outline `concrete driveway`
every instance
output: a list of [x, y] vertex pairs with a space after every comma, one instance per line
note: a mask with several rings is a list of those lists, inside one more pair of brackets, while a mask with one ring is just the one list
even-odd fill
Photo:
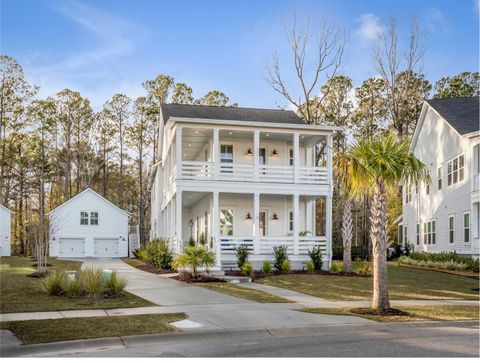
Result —
[[234, 297], [207, 289], [180, 282], [161, 275], [151, 274], [135, 268], [118, 259], [85, 259], [82, 268], [93, 267], [99, 267], [116, 270], [120, 276], [128, 278], [127, 291], [162, 306], [165, 312], [186, 312], [189, 316], [189, 321], [179, 328], [183, 330], [218, 330], [270, 328], [307, 327], [322, 325], [379, 324], [370, 320], [349, 316], [310, 314], [297, 311], [296, 310], [305, 307], [297, 303], [282, 303], [272, 304], [258, 303]]

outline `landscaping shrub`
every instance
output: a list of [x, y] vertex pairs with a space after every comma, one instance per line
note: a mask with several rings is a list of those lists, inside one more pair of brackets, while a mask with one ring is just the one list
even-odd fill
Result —
[[103, 284], [102, 273], [102, 269], [96, 268], [89, 268], [81, 271], [81, 279], [83, 288], [87, 294], [91, 296], [95, 296], [99, 295], [102, 291]]
[[315, 271], [315, 267], [314, 262], [310, 261], [308, 261], [306, 265], [306, 268], [309, 273], [311, 273]]
[[117, 275], [116, 271], [113, 271], [109, 277], [105, 279], [104, 284], [104, 290], [107, 294], [111, 295], [116, 296], [120, 295], [124, 290], [126, 286], [127, 282], [127, 278], [119, 278]]
[[188, 244], [190, 247], [194, 247], [196, 244], [194, 239], [192, 238], [194, 237], [190, 237], [189, 242], [188, 240]]
[[[479, 272], [480, 263], [479, 260], [474, 259], [470, 257], [461, 256], [453, 252], [427, 253], [429, 252], [413, 252], [409, 255], [410, 259], [401, 258], [400, 262], [408, 264], [403, 261], [410, 261], [412, 260], [425, 263], [425, 267], [443, 268], [453, 270], [453, 269], [460, 270], [466, 270], [475, 272]], [[409, 263], [413, 264], [414, 262]]]
[[271, 263], [267, 260], [266, 259], [263, 263], [262, 271], [266, 274], [268, 274], [272, 272], [272, 268]]
[[201, 233], [199, 239], [199, 243], [203, 246], [205, 246], [207, 242], [206, 239], [205, 234], [203, 233]]
[[314, 246], [312, 250], [308, 250], [308, 254], [314, 267], [315, 268], [313, 269], [318, 271], [322, 269], [322, 253], [320, 247], [321, 246]]
[[400, 263], [412, 266], [425, 267], [429, 268], [449, 270], [458, 271], [465, 271], [470, 270], [470, 266], [464, 262], [458, 262], [453, 260], [445, 261], [420, 260], [412, 259], [411, 257], [403, 256], [399, 260]]
[[282, 262], [280, 270], [283, 272], [286, 272], [290, 271], [291, 267], [291, 264], [289, 260], [286, 260]]
[[70, 297], [76, 297], [82, 295], [83, 290], [81, 278], [81, 275], [76, 278], [72, 279], [67, 278], [63, 278], [61, 287], [64, 292]]
[[372, 273], [371, 269], [369, 264], [365, 262], [355, 271], [358, 275], [363, 276], [370, 276]]
[[193, 277], [197, 277], [197, 269], [204, 266], [208, 268], [209, 267], [214, 265], [215, 261], [215, 255], [213, 252], [209, 251], [203, 246], [199, 245], [200, 246], [188, 246], [184, 248], [184, 253], [176, 257], [173, 263], [173, 267], [178, 271], [183, 271], [186, 267], [190, 268]]
[[145, 245], [143, 246], [142, 246], [134, 252], [135, 256], [139, 259], [146, 261], [148, 261], [148, 253]]
[[46, 292], [50, 295], [60, 295], [62, 292], [62, 286], [64, 282], [64, 277], [63, 272], [55, 271], [50, 272], [44, 279], [43, 277], [41, 284], [42, 290]]
[[248, 260], [249, 253], [247, 245], [241, 245], [237, 247], [236, 246], [235, 251], [237, 262], [237, 264], [239, 268], [242, 268], [243, 266]]
[[330, 270], [332, 273], [336, 273], [343, 272], [344, 268], [344, 266], [343, 262], [332, 262]]
[[148, 259], [154, 266], [158, 268], [167, 270], [171, 269], [171, 265], [173, 260], [173, 254], [170, 248], [166, 239], [154, 239], [146, 244], [146, 248]]
[[251, 276], [252, 272], [253, 272], [253, 268], [251, 263], [247, 261], [247, 262], [244, 263], [241, 268], [242, 272], [245, 276]]
[[273, 248], [275, 261], [274, 266], [276, 269], [282, 271], [282, 266], [283, 262], [288, 260], [287, 246], [274, 246]]

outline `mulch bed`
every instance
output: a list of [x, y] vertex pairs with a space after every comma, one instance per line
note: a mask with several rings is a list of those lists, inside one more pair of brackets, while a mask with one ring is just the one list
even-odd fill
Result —
[[350, 310], [351, 313], [361, 315], [385, 316], [409, 316], [410, 314], [404, 311], [397, 309], [391, 308], [385, 309], [379, 310], [381, 309], [361, 308], [356, 308]]
[[158, 268], [151, 264], [147, 262], [145, 262], [145, 265], [143, 265], [136, 267], [136, 268], [144, 271], [147, 272], [159, 275], [164, 274], [168, 274], [176, 272], [173, 270], [167, 270]]
[[225, 282], [225, 280], [218, 278], [206, 275], [198, 275], [194, 278], [191, 274], [187, 273], [181, 273], [176, 276], [170, 277], [173, 279], [184, 282], [189, 283], [198, 283], [219, 282]]
[[[274, 276], [294, 274], [307, 275], [314, 275], [337, 276], [362, 277], [369, 277], [371, 276], [360, 275], [354, 272], [347, 273], [345, 272], [333, 273], [329, 271], [323, 271], [308, 272], [304, 270], [291, 270], [288, 272], [286, 272], [275, 270], [270, 273], [266, 274], [261, 271], [254, 271], [250, 277], [254, 280], [259, 279], [270, 276]], [[225, 275], [230, 276], [246, 276], [240, 271], [231, 270], [229, 271], [225, 271]]]

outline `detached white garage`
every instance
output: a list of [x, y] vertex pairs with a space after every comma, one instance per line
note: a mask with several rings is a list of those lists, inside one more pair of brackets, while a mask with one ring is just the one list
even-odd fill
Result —
[[128, 221], [131, 215], [112, 203], [91, 189], [86, 189], [49, 213], [50, 221], [50, 242], [49, 255], [61, 258], [106, 257], [128, 257]]
[[0, 205], [0, 256], [11, 256], [11, 217], [12, 213], [9, 209], [2, 205]]

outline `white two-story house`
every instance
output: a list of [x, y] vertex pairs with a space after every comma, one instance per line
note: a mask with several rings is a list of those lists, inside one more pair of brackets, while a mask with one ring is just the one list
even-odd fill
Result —
[[246, 244], [250, 252], [249, 260], [254, 264], [254, 268], [260, 268], [264, 260], [273, 260], [273, 246], [287, 246], [292, 268], [302, 268], [309, 259], [307, 252], [315, 246], [321, 246], [325, 268], [329, 268], [331, 257], [332, 173], [332, 133], [336, 128], [316, 125], [308, 125], [292, 111], [230, 107], [214, 107], [194, 105], [164, 104], [161, 108], [158, 132], [158, 152], [152, 172], [151, 211], [151, 236], [168, 238], [175, 252], [180, 253], [191, 238], [197, 243], [203, 242], [216, 253], [216, 269], [235, 266], [235, 247]]
[[403, 214], [399, 221], [399, 239], [405, 243], [413, 244], [415, 250], [434, 252], [451, 251], [478, 258], [480, 229], [479, 217], [480, 213], [480, 195], [479, 180], [480, 166], [479, 97], [474, 97], [449, 99], [434, 99], [425, 102], [411, 143], [411, 148], [415, 155], [429, 168], [432, 182], [415, 185], [405, 185], [403, 189]]

